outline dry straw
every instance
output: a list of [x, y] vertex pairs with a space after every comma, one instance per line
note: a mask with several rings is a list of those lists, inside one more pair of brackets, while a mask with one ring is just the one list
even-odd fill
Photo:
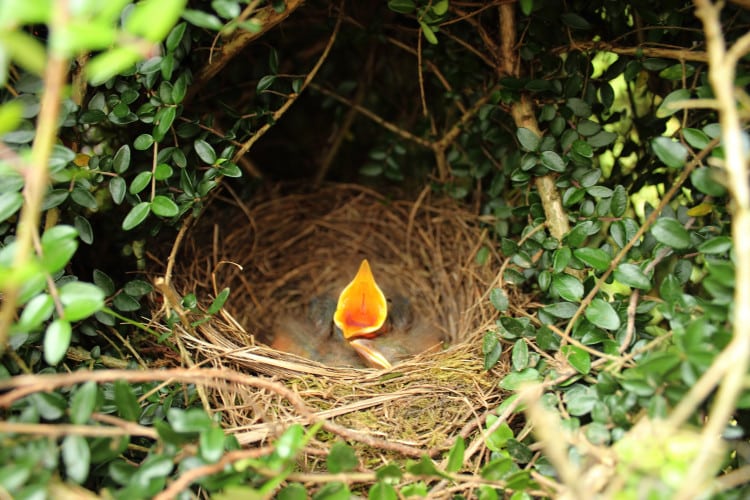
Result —
[[[488, 409], [498, 406], [503, 395], [496, 383], [507, 370], [503, 360], [488, 372], [483, 369], [482, 336], [493, 327], [497, 314], [485, 295], [500, 265], [476, 216], [449, 199], [432, 197], [425, 192], [415, 201], [392, 200], [364, 187], [349, 185], [330, 185], [312, 192], [283, 193], [279, 190], [259, 195], [249, 203], [215, 203], [188, 234], [174, 269], [173, 284], [181, 294], [195, 293], [200, 303], [208, 303], [225, 287], [232, 289], [229, 301], [220, 313], [193, 328], [181, 328], [182, 340], [194, 363], [273, 377], [291, 388], [318, 416], [366, 435], [434, 455], [452, 444], [455, 436], [475, 433]], [[409, 297], [416, 315], [441, 329], [447, 341], [445, 350], [404, 359], [388, 371], [329, 366], [268, 348], [275, 317], [302, 313], [311, 297], [335, 294], [350, 280], [362, 258], [369, 259], [387, 295], [396, 291]], [[209, 399], [214, 410], [222, 413], [226, 426], [243, 444], [258, 443], [276, 435], [291, 422], [306, 420], [276, 394], [236, 384], [210, 388]], [[477, 263], [477, 253], [490, 251], [484, 263]]]

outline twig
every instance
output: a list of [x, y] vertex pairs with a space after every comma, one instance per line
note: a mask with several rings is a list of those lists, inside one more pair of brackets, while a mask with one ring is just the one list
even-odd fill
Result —
[[[272, 114], [272, 118], [257, 130], [238, 150], [232, 158], [235, 163], [247, 153], [250, 149], [285, 113], [310, 84], [315, 77], [327, 58], [340, 30], [343, 13], [343, 0], [342, 0], [339, 6], [339, 12], [336, 23], [326, 46], [323, 52], [313, 67], [305, 78], [298, 93], [294, 93], [289, 95], [283, 105]], [[291, 7], [287, 5], [287, 11]]]
[[[693, 462], [678, 493], [676, 498], [690, 498], [713, 474], [715, 469], [709, 465], [716, 459], [716, 450], [720, 448], [722, 431], [735, 409], [735, 404], [744, 386], [744, 381], [750, 362], [750, 246], [750, 188], [747, 181], [748, 167], [743, 144], [741, 124], [735, 101], [736, 62], [750, 47], [750, 34], [745, 35], [727, 52], [720, 17], [721, 3], [715, 5], [708, 0], [695, 0], [696, 15], [703, 23], [709, 60], [709, 80], [719, 105], [719, 118], [725, 155], [724, 165], [735, 204], [732, 228], [736, 267], [735, 288], [733, 310], [733, 338], [697, 384], [720, 384], [713, 406], [701, 434], [700, 452]], [[679, 407], [696, 408], [704, 399], [691, 391], [682, 400]]]
[[[25, 185], [23, 190], [24, 204], [20, 214], [15, 241], [16, 246], [13, 261], [13, 269], [20, 269], [27, 265], [32, 255], [34, 234], [38, 232], [42, 208], [42, 202], [47, 189], [48, 161], [57, 136], [59, 112], [62, 100], [62, 90], [65, 83], [69, 62], [54, 51], [50, 51], [44, 78], [44, 90], [42, 95], [35, 137], [31, 153], [31, 162], [24, 170]], [[0, 355], [5, 350], [10, 327], [15, 313], [19, 294], [19, 285], [13, 285], [5, 290], [0, 313]], [[63, 28], [68, 20], [68, 6], [66, 0], [54, 3], [54, 12], [51, 17], [50, 32]]]

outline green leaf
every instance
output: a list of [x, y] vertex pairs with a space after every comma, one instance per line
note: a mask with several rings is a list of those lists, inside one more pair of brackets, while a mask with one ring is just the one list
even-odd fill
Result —
[[528, 366], [529, 358], [528, 345], [524, 339], [518, 339], [514, 344], [511, 357], [512, 361], [512, 366], [514, 371], [520, 371], [524, 369]]
[[229, 296], [230, 292], [230, 288], [224, 288], [217, 296], [216, 298], [208, 308], [207, 312], [212, 315], [218, 313], [224, 305]]
[[533, 152], [537, 151], [541, 142], [541, 138], [537, 134], [531, 130], [527, 128], [521, 127], [516, 132], [516, 136], [521, 146], [524, 151]]
[[182, 14], [187, 0], [142, 0], [137, 3], [124, 23], [124, 29], [131, 34], [144, 38], [152, 42], [159, 42], [164, 39]]
[[44, 357], [46, 362], [50, 365], [57, 365], [63, 358], [70, 344], [72, 333], [72, 328], [69, 322], [63, 319], [56, 319], [47, 326], [44, 338]]
[[140, 134], [135, 140], [133, 144], [135, 149], [138, 150], [143, 151], [151, 147], [154, 143], [154, 137], [150, 134]]
[[499, 342], [499, 340], [495, 332], [489, 331], [484, 334], [483, 341], [484, 367], [485, 370], [490, 370], [498, 361], [502, 352], [502, 347]]
[[124, 419], [130, 421], [137, 421], [140, 414], [140, 407], [137, 399], [130, 385], [127, 381], [121, 379], [114, 382], [114, 401], [119, 415]]
[[[290, 483], [279, 491], [277, 496], [277, 500], [308, 500], [307, 491], [303, 484], [297, 483]], [[226, 487], [224, 491], [225, 493], [229, 490]]]
[[388, 0], [388, 8], [393, 11], [399, 13], [404, 14], [408, 14], [414, 11], [416, 7], [415, 3], [411, 0]]
[[337, 441], [332, 446], [326, 460], [328, 471], [335, 474], [343, 472], [348, 472], [353, 470], [360, 464], [353, 448], [341, 441]]
[[223, 429], [219, 427], [212, 427], [201, 432], [199, 438], [199, 453], [201, 458], [207, 462], [212, 463], [216, 462], [222, 457], [224, 450], [225, 435]]
[[619, 317], [611, 305], [603, 299], [597, 298], [592, 300], [591, 304], [585, 309], [584, 315], [590, 322], [599, 327], [608, 330], [617, 330], [620, 326], [620, 321]]
[[138, 298], [149, 293], [153, 292], [153, 286], [149, 282], [142, 280], [135, 279], [127, 282], [123, 288], [124, 292], [130, 296]]
[[42, 293], [32, 298], [26, 305], [23, 310], [19, 319], [18, 326], [22, 329], [28, 331], [38, 328], [42, 323], [50, 318], [54, 310], [54, 301], [50, 294]]
[[564, 24], [572, 29], [577, 30], [587, 30], [591, 29], [591, 24], [584, 18], [578, 14], [571, 12], [568, 12], [560, 14], [560, 19]]
[[667, 95], [657, 109], [655, 115], [658, 118], [665, 118], [672, 115], [681, 109], [672, 106], [673, 103], [690, 99], [691, 95], [690, 90], [684, 88], [673, 91]]
[[451, 448], [449, 453], [446, 467], [446, 471], [450, 473], [458, 472], [463, 466], [465, 450], [465, 441], [461, 436], [457, 436]]
[[199, 10], [189, 9], [184, 9], [181, 15], [189, 23], [201, 28], [211, 29], [212, 30], [217, 31], [222, 29], [224, 24], [217, 16]]
[[185, 22], [181, 22], [174, 27], [166, 38], [165, 45], [168, 51], [171, 52], [175, 51], [181, 42], [185, 33], [187, 25]]
[[111, 296], [115, 291], [115, 286], [113, 281], [107, 274], [102, 271], [98, 269], [94, 269], [93, 274], [93, 280], [94, 284], [100, 288], [104, 292], [105, 296]]
[[575, 277], [565, 273], [553, 275], [552, 286], [563, 299], [570, 302], [577, 302], [581, 300], [584, 290], [583, 284]]
[[438, 45], [438, 40], [431, 26], [426, 23], [422, 21], [419, 21], [420, 26], [423, 34], [428, 42], [433, 45]]
[[8, 219], [12, 216], [20, 209], [23, 204], [23, 197], [20, 192], [11, 191], [13, 192], [7, 192], [0, 194], [0, 223]]
[[293, 424], [283, 433], [277, 441], [274, 453], [282, 460], [287, 461], [294, 459], [302, 448], [303, 446], [304, 428], [299, 424]]
[[546, 313], [554, 317], [565, 319], [572, 318], [577, 310], [579, 305], [569, 302], [560, 302], [545, 306], [541, 309]]
[[113, 202], [118, 205], [121, 204], [124, 199], [126, 192], [127, 187], [124, 179], [120, 177], [112, 177], [109, 182], [109, 189]]
[[498, 311], [503, 312], [507, 310], [509, 306], [508, 298], [504, 292], [501, 288], [493, 288], [490, 293], [490, 301], [492, 304]]
[[552, 151], [544, 151], [541, 155], [541, 161], [544, 166], [551, 171], [558, 172], [565, 172], [565, 164], [562, 158], [556, 152]]
[[200, 139], [194, 140], [194, 148], [200, 159], [205, 163], [211, 165], [215, 164], [217, 157], [214, 149], [207, 141]]
[[676, 249], [685, 249], [691, 247], [690, 235], [683, 225], [675, 219], [662, 217], [655, 222], [651, 229], [651, 233], [658, 242]]
[[371, 487], [368, 493], [368, 500], [398, 500], [399, 497], [394, 487], [390, 484], [386, 482], [382, 481], [378, 481]]
[[698, 251], [705, 254], [727, 254], [731, 249], [733, 244], [731, 238], [727, 236], [717, 236], [705, 241], [698, 246]]
[[174, 172], [171, 166], [166, 164], [162, 163], [157, 165], [154, 171], [154, 178], [158, 181], [162, 181], [168, 179], [172, 176]]
[[126, 216], [122, 224], [122, 229], [126, 231], [132, 229], [142, 223], [150, 213], [151, 205], [149, 202], [141, 202], [134, 206]]
[[139, 193], [149, 185], [151, 181], [152, 177], [152, 171], [143, 171], [138, 174], [131, 182], [129, 189], [130, 194], [134, 195]]
[[92, 244], [94, 237], [92, 227], [87, 218], [77, 215], [74, 219], [74, 226], [78, 233], [81, 240], [82, 241], [87, 244]]
[[566, 404], [567, 409], [570, 414], [574, 416], [582, 416], [590, 413], [598, 401], [598, 399], [595, 386], [587, 386], [580, 384], [575, 384], [566, 391], [563, 396], [563, 400]]
[[698, 167], [690, 175], [691, 181], [698, 190], [705, 194], [716, 197], [723, 197], [726, 193], [726, 188], [719, 179], [721, 174], [717, 168], [713, 167]]
[[70, 194], [71, 197], [74, 202], [83, 207], [95, 211], [98, 209], [98, 204], [94, 196], [93, 196], [89, 190], [78, 187], [75, 187]]
[[420, 461], [407, 464], [406, 469], [409, 473], [416, 475], [433, 476], [444, 476], [444, 474], [440, 472], [430, 457], [426, 454], [421, 456]]
[[538, 371], [533, 368], [527, 368], [519, 372], [512, 372], [505, 376], [499, 383], [499, 387], [506, 390], [518, 390], [524, 383], [540, 381], [541, 377]]
[[130, 68], [142, 57], [136, 46], [126, 45], [128, 46], [117, 46], [107, 51], [95, 55], [85, 66], [85, 72], [90, 83], [95, 86], [101, 85], [108, 80]]
[[614, 271], [614, 278], [619, 282], [634, 288], [645, 290], [649, 290], [653, 287], [651, 281], [646, 275], [640, 267], [634, 264], [628, 263], [621, 263]]
[[578, 260], [600, 272], [604, 271], [608, 268], [611, 261], [612, 260], [609, 254], [604, 250], [596, 248], [585, 247], [583, 248], [574, 249], [573, 254]]
[[624, 187], [618, 184], [613, 191], [610, 207], [611, 212], [614, 217], [622, 217], [625, 213], [627, 209], [628, 205], [628, 194]]
[[[488, 436], [485, 442], [487, 446], [491, 451], [498, 452], [503, 452], [508, 440], [509, 440], [514, 438], [514, 434], [507, 422], [503, 422], [493, 433]], [[494, 415], [488, 415], [486, 422], [486, 428], [488, 429], [493, 426], [498, 419], [498, 417]]]
[[[571, 97], [565, 103], [568, 108], [573, 111], [575, 115], [581, 118], [588, 118], [592, 113], [591, 106], [587, 102], [582, 99], [575, 97]], [[580, 141], [584, 143], [584, 141]]]
[[88, 381], [79, 387], [72, 396], [70, 406], [70, 418], [72, 423], [80, 425], [86, 424], [91, 416], [96, 406], [99, 395], [99, 390], [97, 384], [92, 381]]
[[154, 214], [164, 217], [175, 217], [179, 212], [179, 208], [177, 204], [168, 197], [163, 195], [156, 195], [151, 204], [151, 209]]
[[272, 86], [276, 79], [276, 75], [266, 75], [259, 79], [256, 89], [256, 93], [261, 93], [266, 90], [267, 90]]
[[85, 438], [80, 435], [72, 434], [64, 437], [61, 448], [63, 461], [67, 478], [76, 483], [83, 483], [87, 478], [89, 474], [91, 453], [89, 446]]
[[525, 16], [529, 16], [533, 10], [534, 2], [533, 0], [520, 0], [519, 5], [521, 9], [521, 11]]
[[590, 372], [591, 364], [590, 354], [586, 351], [577, 346], [571, 345], [566, 345], [561, 348], [561, 353], [565, 356], [569, 364], [581, 374], [586, 375]]
[[50, 273], [55, 273], [63, 269], [68, 263], [77, 250], [78, 243], [76, 237], [78, 232], [74, 227], [66, 225], [58, 225], [46, 230], [42, 237], [42, 264], [45, 270]]
[[687, 159], [688, 151], [686, 147], [681, 143], [670, 138], [661, 136], [652, 140], [652, 149], [659, 159], [667, 166], [671, 168], [678, 168], [684, 166]]
[[685, 128], [681, 130], [684, 140], [692, 147], [701, 150], [708, 146], [711, 140], [706, 133], [699, 129], [691, 128]]
[[90, 316], [101, 309], [104, 305], [104, 292], [94, 284], [77, 281], [73, 281], [64, 285], [59, 289], [60, 299], [63, 306], [65, 320], [72, 322], [80, 320]]

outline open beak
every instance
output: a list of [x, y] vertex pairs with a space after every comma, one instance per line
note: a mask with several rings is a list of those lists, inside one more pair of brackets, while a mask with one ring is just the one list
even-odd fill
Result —
[[371, 340], [361, 338], [359, 339], [355, 339], [349, 342], [349, 345], [361, 356], [368, 366], [380, 369], [389, 369], [393, 366], [376, 347]]
[[337, 306], [334, 316], [334, 322], [341, 330], [346, 341], [364, 360], [371, 367], [383, 369], [392, 368], [390, 363], [368, 338], [376, 336], [386, 321], [387, 315], [387, 304], [385, 296], [377, 284], [371, 271], [368, 261], [364, 259], [361, 264], [356, 277], [344, 288], [339, 297]]
[[337, 306], [334, 316], [334, 323], [341, 329], [345, 340], [349, 341], [356, 338], [375, 336], [377, 331], [384, 325], [387, 315], [387, 304], [386, 299], [382, 291], [376, 283], [366, 258], [361, 264], [358, 272], [354, 279], [344, 288], [339, 297]]

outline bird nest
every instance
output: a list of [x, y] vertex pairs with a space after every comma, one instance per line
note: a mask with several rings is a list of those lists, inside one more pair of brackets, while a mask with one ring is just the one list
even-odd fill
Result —
[[[186, 234], [176, 259], [171, 283], [181, 295], [195, 294], [199, 303], [210, 303], [226, 287], [232, 291], [222, 310], [190, 325], [178, 325], [183, 345], [192, 363], [271, 377], [296, 393], [295, 403], [275, 393], [238, 383], [207, 389], [211, 408], [222, 413], [225, 426], [245, 445], [273, 438], [291, 422], [310, 421], [310, 415], [301, 415], [301, 404], [317, 418], [331, 423], [334, 432], [364, 449], [377, 451], [369, 457], [382, 457], [383, 450], [414, 456], [424, 453], [435, 455], [448, 448], [460, 433], [464, 438], [476, 431], [488, 409], [495, 408], [504, 397], [497, 384], [508, 368], [503, 359], [489, 371], [484, 369], [483, 334], [494, 328], [497, 313], [488, 299], [488, 291], [501, 265], [475, 215], [450, 199], [433, 197], [426, 191], [415, 201], [393, 200], [361, 186], [331, 185], [314, 191], [285, 193], [278, 190], [258, 195], [248, 204], [235, 201], [214, 204]], [[410, 298], [415, 317], [440, 329], [444, 341], [443, 349], [399, 359], [390, 370], [330, 365], [271, 348], [277, 318], [303, 314], [311, 298], [339, 292], [354, 275], [363, 258], [368, 259], [386, 295], [400, 293]]]

